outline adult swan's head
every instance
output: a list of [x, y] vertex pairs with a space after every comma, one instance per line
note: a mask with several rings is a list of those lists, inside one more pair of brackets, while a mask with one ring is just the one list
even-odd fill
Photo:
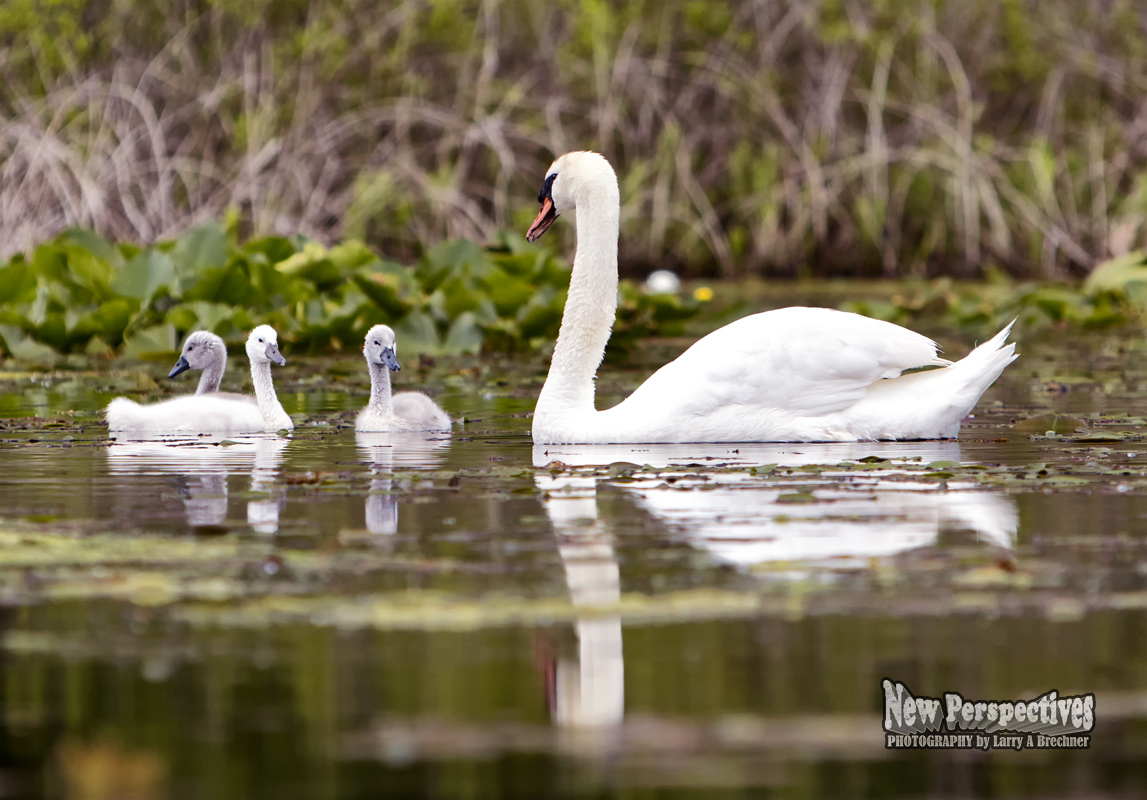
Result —
[[[527, 241], [534, 242], [541, 237], [559, 215], [579, 210], [592, 210], [595, 216], [609, 215], [615, 225], [619, 214], [620, 198], [616, 174], [607, 160], [599, 154], [587, 151], [579, 151], [563, 154], [550, 166], [538, 197], [542, 209], [527, 233]], [[579, 225], [584, 219], [583, 214], [578, 214]]]

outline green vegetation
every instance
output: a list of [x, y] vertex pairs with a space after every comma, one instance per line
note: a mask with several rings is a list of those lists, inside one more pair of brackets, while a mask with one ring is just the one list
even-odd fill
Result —
[[902, 289], [887, 299], [850, 301], [843, 304], [844, 309], [902, 324], [933, 325], [937, 323], [949, 327], [987, 331], [994, 330], [1013, 319], [1028, 330], [1052, 326], [1102, 327], [1116, 325], [1142, 325], [1147, 318], [1147, 252], [1136, 251], [1099, 264], [1079, 287], [1054, 283], [1014, 282], [999, 274], [984, 284], [958, 284], [947, 278], [906, 283]]
[[[569, 280], [569, 267], [558, 258], [510, 233], [484, 247], [462, 238], [432, 246], [409, 267], [383, 258], [355, 239], [329, 247], [302, 237], [261, 236], [240, 242], [235, 217], [194, 227], [178, 239], [144, 247], [126, 243], [111, 244], [91, 231], [72, 230], [0, 265], [0, 351], [28, 363], [54, 363], [63, 355], [150, 357], [173, 354], [186, 332], [211, 329], [236, 346], [256, 323], [270, 323], [296, 353], [359, 350], [366, 329], [382, 321], [393, 326], [407, 354], [522, 353], [548, 349], [556, 338]], [[1100, 264], [1081, 285], [1015, 281], [997, 272], [987, 283], [962, 283], [949, 278], [902, 281], [890, 296], [859, 291], [840, 308], [914, 327], [942, 327], [987, 334], [1016, 317], [1027, 331], [1052, 326], [1103, 327], [1147, 322], [1147, 252], [1136, 251]], [[627, 279], [620, 284], [618, 315], [609, 349], [610, 358], [626, 357], [644, 338], [699, 333], [728, 318], [794, 298], [754, 297], [744, 286], [728, 287], [733, 296], [698, 318], [703, 304], [688, 296], [648, 293]], [[836, 303], [846, 292], [799, 302]]]
[[[367, 245], [351, 240], [329, 248], [300, 237], [259, 237], [240, 244], [233, 222], [198, 225], [176, 240], [145, 247], [107, 242], [94, 233], [73, 229], [0, 267], [0, 349], [26, 362], [52, 362], [61, 354], [143, 356], [173, 353], [185, 333], [198, 328], [213, 330], [235, 344], [257, 323], [271, 323], [294, 348], [312, 352], [360, 348], [367, 328], [382, 321], [394, 326], [404, 353], [457, 354], [493, 350], [509, 352], [543, 348], [556, 338], [569, 279], [569, 268], [555, 257], [512, 235], [484, 248], [462, 238], [431, 247], [411, 268], [379, 258]], [[622, 284], [616, 345], [623, 350], [642, 336], [681, 332], [681, 324], [695, 313], [698, 305], [670, 295], [647, 295], [628, 283]]]
[[25, 251], [71, 227], [90, 228], [113, 240], [156, 242], [235, 209], [247, 236], [299, 232], [320, 243], [359, 238], [390, 258], [410, 262], [446, 239], [496, 240], [504, 230], [523, 231], [536, 209], [532, 200], [551, 157], [567, 149], [598, 148], [620, 169], [623, 198], [622, 265], [636, 274], [655, 264], [706, 277], [758, 275], [979, 276], [996, 270], [1020, 278], [1063, 278], [1146, 243], [1147, 157], [1138, 120], [1147, 90], [1147, 41], [1137, 0], [932, 0], [853, 3], [836, 0], [741, 0], [717, 5], [694, 0], [536, 3], [525, 0], [440, 0], [382, 6], [368, 0], [111, 3], [94, 0], [9, 0], [0, 10], [0, 256]]

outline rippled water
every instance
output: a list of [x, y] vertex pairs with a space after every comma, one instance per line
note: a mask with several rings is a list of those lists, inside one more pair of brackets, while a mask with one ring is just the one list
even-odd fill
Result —
[[[188, 798], [931, 796], [1141, 796], [1147, 787], [1147, 461], [1143, 343], [1114, 334], [1064, 341], [1049, 337], [1022, 342], [1023, 357], [989, 393], [957, 442], [833, 445], [531, 446], [528, 417], [544, 370], [542, 362], [445, 362], [402, 371], [403, 385], [424, 384], [463, 425], [451, 435], [356, 435], [351, 424], [366, 395], [354, 359], [296, 360], [276, 377], [285, 407], [300, 420], [294, 436], [171, 443], [109, 442], [96, 414], [110, 396], [140, 387], [148, 397], [164, 365], [89, 373], [0, 373], [0, 719], [0, 796]], [[1096, 692], [1095, 737], [1088, 751], [889, 751], [883, 746], [881, 680], [901, 680], [918, 694], [1005, 699]], [[1064, 437], [1032, 436], [1012, 424], [1046, 412], [1077, 414], [1091, 427]], [[611, 369], [599, 381], [605, 404], [629, 391], [643, 371]]]

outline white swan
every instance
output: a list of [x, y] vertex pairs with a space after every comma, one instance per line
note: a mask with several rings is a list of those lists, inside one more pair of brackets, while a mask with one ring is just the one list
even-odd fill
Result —
[[403, 392], [391, 396], [391, 380], [388, 372], [401, 370], [396, 355], [396, 342], [393, 330], [385, 325], [376, 325], [369, 330], [366, 336], [363, 352], [368, 364], [371, 381], [371, 396], [369, 404], [360, 412], [356, 420], [356, 430], [363, 432], [440, 431], [451, 430], [451, 421], [448, 415], [427, 396], [418, 392]]
[[[937, 357], [937, 345], [925, 337], [893, 324], [831, 309], [794, 307], [744, 317], [702, 338], [677, 359], [661, 368], [623, 402], [603, 412], [594, 408], [594, 380], [616, 313], [620, 199], [616, 175], [606, 159], [593, 152], [572, 152], [559, 157], [549, 169], [539, 197], [542, 209], [526, 235], [531, 243], [541, 236], [561, 212], [576, 212], [577, 247], [566, 305], [548, 376], [539, 397], [533, 420], [534, 443], [609, 443], [884, 440], [953, 438], [977, 400], [1014, 358], [1014, 345], [1004, 343], [1011, 325], [956, 364]], [[943, 367], [902, 376], [902, 371], [923, 366]]]
[[278, 401], [273, 385], [270, 365], [272, 361], [281, 365], [286, 363], [279, 351], [276, 332], [270, 326], [260, 325], [251, 332], [246, 345], [256, 397], [227, 394], [202, 394], [188, 395], [149, 405], [140, 405], [127, 398], [116, 398], [107, 407], [106, 416], [110, 433], [177, 435], [181, 434], [274, 432], [282, 429], [293, 430], [293, 423]]
[[199, 395], [218, 392], [226, 367], [227, 355], [226, 346], [220, 336], [208, 331], [197, 331], [190, 334], [185, 341], [179, 359], [168, 375], [170, 380], [188, 369], [202, 370], [202, 374], [196, 392]]

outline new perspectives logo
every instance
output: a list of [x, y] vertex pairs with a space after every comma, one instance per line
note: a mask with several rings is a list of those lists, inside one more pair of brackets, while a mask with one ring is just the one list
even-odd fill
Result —
[[1094, 725], [1094, 694], [1061, 697], [1053, 690], [1032, 700], [971, 701], [954, 692], [945, 692], [943, 699], [913, 696], [904, 684], [885, 678], [882, 682], [884, 701], [883, 727], [886, 734], [886, 749], [941, 748], [972, 749], [1087, 749], [1090, 744], [1090, 732]]

